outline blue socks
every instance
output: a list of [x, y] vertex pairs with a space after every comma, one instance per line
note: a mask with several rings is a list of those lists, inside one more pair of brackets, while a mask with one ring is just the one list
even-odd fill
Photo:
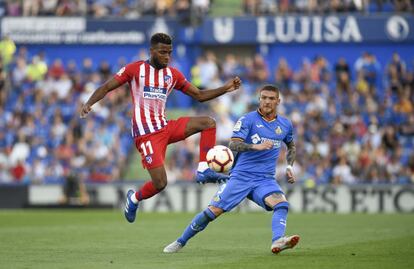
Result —
[[183, 246], [187, 243], [187, 241], [197, 234], [199, 232], [205, 229], [209, 222], [213, 221], [216, 217], [212, 211], [208, 208], [201, 212], [195, 216], [191, 223], [184, 231], [180, 238], [176, 240]]
[[[182, 235], [176, 240], [184, 247], [189, 239], [190, 239], [198, 233], [206, 228], [209, 222], [213, 221], [216, 217], [212, 211], [208, 208], [196, 215], [189, 226], [185, 229]], [[285, 234], [287, 217], [289, 204], [288, 202], [281, 202], [275, 206], [274, 211], [272, 218], [272, 242], [280, 238]]]
[[288, 211], [289, 203], [287, 202], [282, 202], [280, 203], [279, 203], [275, 206], [273, 215], [272, 220], [272, 242], [282, 237], [285, 233], [286, 226], [286, 222]]

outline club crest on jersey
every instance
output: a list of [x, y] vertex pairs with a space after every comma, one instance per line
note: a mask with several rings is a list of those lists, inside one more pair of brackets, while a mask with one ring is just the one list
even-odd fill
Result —
[[145, 157], [147, 163], [150, 164], [151, 164], [153, 160], [151, 156], [152, 155], [149, 155]]
[[261, 142], [261, 138], [260, 137], [257, 133], [253, 135], [252, 134], [251, 139], [253, 144], [257, 144]]
[[278, 134], [278, 135], [282, 133], [282, 130], [279, 125], [275, 130], [276, 134]]
[[164, 78], [164, 82], [168, 84], [170, 84], [172, 80], [171, 76], [167, 75], [165, 75]]

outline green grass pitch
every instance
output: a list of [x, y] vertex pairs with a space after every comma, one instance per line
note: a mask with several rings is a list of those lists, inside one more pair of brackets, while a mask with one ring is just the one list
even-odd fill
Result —
[[181, 269], [198, 268], [212, 268], [216, 269], [233, 268], [365, 268], [414, 268], [414, 214], [399, 215], [395, 214], [374, 215], [362, 214], [339, 215], [333, 214], [291, 214], [288, 219], [287, 234], [298, 233], [302, 238], [296, 248], [274, 256], [270, 251], [270, 225], [271, 215], [267, 213], [230, 213], [211, 223], [207, 229], [191, 240], [183, 250], [176, 254], [163, 254], [162, 250], [164, 246], [177, 238], [195, 214], [188, 213], [172, 214], [162, 213], [154, 214], [148, 213], [140, 214], [134, 224], [127, 223], [123, 218], [121, 211], [87, 210], [59, 211], [24, 210], [20, 211], [0, 211], [0, 268], [100, 268], [141, 268], [150, 269], [177, 268]]

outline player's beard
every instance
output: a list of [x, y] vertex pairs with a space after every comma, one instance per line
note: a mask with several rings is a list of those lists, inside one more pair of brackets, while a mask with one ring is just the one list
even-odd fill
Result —
[[272, 106], [262, 106], [260, 109], [261, 113], [266, 116], [270, 116], [275, 113], [275, 110], [277, 109], [270, 107]]
[[168, 63], [167, 64], [163, 64], [158, 60], [160, 59], [154, 58], [153, 57], [153, 62], [154, 66], [158, 69], [162, 69], [167, 67]]

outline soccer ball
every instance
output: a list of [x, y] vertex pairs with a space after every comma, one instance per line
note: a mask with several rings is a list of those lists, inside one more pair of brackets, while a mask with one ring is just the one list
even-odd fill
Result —
[[211, 169], [217, 172], [222, 172], [220, 173], [226, 172], [232, 167], [234, 160], [234, 158], [231, 150], [228, 148], [224, 146], [220, 145], [216, 145], [208, 151], [207, 156], [207, 162], [208, 164]]

